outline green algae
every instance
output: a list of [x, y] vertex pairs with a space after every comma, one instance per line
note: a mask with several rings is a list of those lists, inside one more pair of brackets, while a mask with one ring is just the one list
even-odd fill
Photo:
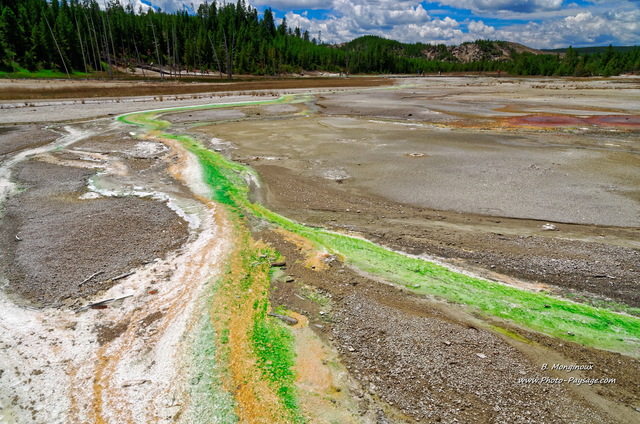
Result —
[[597, 348], [613, 350], [638, 355], [634, 344], [640, 343], [640, 319], [604, 309], [560, 299], [546, 294], [533, 292], [451, 271], [444, 267], [425, 260], [395, 252], [365, 240], [320, 229], [305, 227], [263, 209], [262, 216], [286, 229], [297, 233], [343, 257], [347, 263], [365, 272], [382, 278], [420, 294], [433, 296], [455, 303], [472, 306], [487, 314], [512, 321], [527, 328]]
[[290, 415], [290, 422], [297, 423], [303, 423], [307, 421], [301, 413], [296, 394], [295, 381], [296, 376], [293, 370], [295, 363], [294, 337], [290, 331], [281, 324], [267, 316], [268, 303], [265, 299], [260, 305], [256, 305], [258, 309], [252, 330], [251, 338], [257, 358], [258, 366], [269, 382], [275, 386], [276, 393], [283, 405]]

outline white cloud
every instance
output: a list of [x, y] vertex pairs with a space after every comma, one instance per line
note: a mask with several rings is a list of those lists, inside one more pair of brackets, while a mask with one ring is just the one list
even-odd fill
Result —
[[426, 11], [418, 1], [378, 1], [356, 0], [335, 0], [335, 9], [336, 13], [340, 18], [354, 21], [361, 29], [370, 29], [415, 23], [422, 23], [428, 21], [429, 17]]
[[137, 13], [140, 9], [144, 12], [148, 11], [151, 7], [148, 5], [141, 2], [143, 1], [137, 0], [132, 0], [128, 2], [121, 2], [122, 4], [126, 6], [126, 5], [130, 4], [133, 6], [133, 10]]
[[472, 20], [467, 25], [469, 33], [477, 35], [476, 39], [484, 38], [489, 39], [493, 38], [496, 32], [495, 28], [493, 26], [489, 26], [485, 25], [483, 21], [478, 21]]
[[[595, 44], [635, 44], [640, 38], [640, 10], [630, 11], [618, 11], [614, 10], [603, 13], [582, 12], [563, 18], [540, 23], [530, 23], [523, 25], [515, 25], [496, 30], [494, 38], [499, 39], [518, 42], [534, 48], [558, 48], [570, 45], [577, 46], [583, 46]], [[472, 31], [471, 25], [468, 32]]]
[[334, 0], [333, 14], [324, 19], [310, 19], [306, 16], [290, 12], [286, 14], [287, 24], [292, 27], [298, 26], [304, 30], [308, 30], [312, 37], [318, 37], [318, 33], [322, 30], [322, 40], [331, 43], [345, 42], [363, 35], [378, 35], [390, 38], [406, 39], [407, 34], [418, 34], [416, 28], [431, 23], [431, 18], [418, 0], [401, 0], [397, 1], [383, 0]]
[[637, 9], [632, 11], [611, 11], [606, 13], [605, 16], [611, 23], [611, 31], [615, 38], [626, 44], [637, 44], [640, 39], [640, 10]]
[[318, 9], [332, 9], [334, 1], [328, 0], [259, 0], [250, 1], [253, 6], [264, 6], [283, 11], [284, 10]]
[[196, 11], [200, 4], [205, 3], [205, 0], [190, 0], [186, 1], [182, 0], [145, 0], [144, 3], [140, 0], [120, 0], [121, 3], [125, 5], [129, 3], [133, 3], [136, 13], [138, 10], [138, 6], [142, 5], [144, 11], [148, 10], [149, 6], [143, 3], [152, 4], [156, 11], [159, 7], [163, 12], [172, 13], [185, 8], [192, 9], [192, 4], [194, 5]]
[[603, 39], [616, 40], [632, 43], [640, 38], [640, 10], [631, 11], [611, 10], [601, 14], [594, 14], [590, 12], [579, 13], [578, 15], [568, 17], [561, 21], [552, 23], [548, 26], [564, 41], [576, 41], [583, 44], [597, 41]]
[[465, 9], [480, 13], [491, 11], [506, 11], [522, 13], [530, 13], [542, 11], [557, 10], [562, 7], [563, 0], [433, 0], [429, 2], [436, 2], [442, 5], [447, 5], [452, 7]]
[[323, 42], [334, 43], [339, 43], [349, 41], [360, 36], [368, 33], [358, 26], [353, 20], [349, 19], [332, 17], [324, 20], [312, 19], [289, 11], [286, 15], [287, 25], [292, 28], [299, 27], [304, 31], [308, 31], [311, 38], [319, 39]]
[[432, 20], [416, 6], [407, 13], [396, 13], [392, 10], [383, 10], [368, 16], [379, 24], [374, 26], [366, 22], [366, 14], [359, 10], [353, 10], [349, 13], [331, 17], [323, 20], [311, 19], [292, 12], [287, 13], [286, 17], [288, 25], [292, 27], [298, 26], [304, 30], [308, 30], [311, 37], [317, 37], [321, 30], [322, 36], [322, 41], [333, 43], [346, 42], [364, 35], [376, 35], [405, 42], [444, 43], [451, 39], [463, 37], [463, 32], [459, 29], [460, 23], [450, 18]]
[[464, 35], [463, 31], [459, 29], [459, 23], [451, 18], [445, 18], [444, 20], [436, 19], [426, 24], [420, 25], [411, 24], [403, 28], [399, 28], [393, 33], [397, 36], [392, 38], [398, 39], [404, 35], [404, 38], [409, 37], [408, 41], [413, 42], [421, 42], [427, 44], [452, 44], [451, 40], [463, 39]]

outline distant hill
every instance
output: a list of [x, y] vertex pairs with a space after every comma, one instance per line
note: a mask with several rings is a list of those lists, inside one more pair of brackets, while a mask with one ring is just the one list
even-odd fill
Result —
[[424, 56], [431, 60], [454, 60], [462, 63], [466, 63], [482, 61], [506, 61], [511, 60], [513, 53], [521, 53], [525, 52], [537, 55], [546, 53], [542, 51], [530, 48], [521, 44], [511, 42], [501, 41], [478, 40], [474, 42], [469, 42], [456, 46], [448, 46], [445, 51], [441, 46], [433, 46], [423, 51]]
[[468, 42], [455, 46], [447, 46], [443, 44], [435, 45], [419, 43], [411, 44], [402, 43], [394, 40], [390, 40], [377, 36], [363, 36], [346, 43], [335, 46], [344, 51], [362, 52], [371, 49], [385, 50], [392, 55], [415, 59], [425, 59], [430, 61], [468, 63], [486, 61], [508, 61], [512, 59], [514, 53], [528, 53], [536, 55], [549, 54], [548, 52], [531, 48], [518, 43], [502, 41], [480, 40], [473, 42]]
[[[591, 47], [587, 47], [571, 48], [580, 54], [585, 54], [602, 53], [606, 51], [610, 46], [595, 46]], [[636, 46], [611, 46], [614, 51], [621, 52], [628, 52], [632, 51], [638, 47]], [[566, 53], [568, 47], [567, 48], [549, 49], [545, 49], [541, 51], [546, 54], [553, 53]]]

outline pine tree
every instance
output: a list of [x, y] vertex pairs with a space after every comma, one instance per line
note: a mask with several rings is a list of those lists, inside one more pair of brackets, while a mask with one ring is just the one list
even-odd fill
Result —
[[0, 69], [6, 69], [6, 65], [10, 58], [9, 51], [7, 43], [5, 34], [6, 28], [6, 24], [4, 12], [4, 8], [0, 5]]

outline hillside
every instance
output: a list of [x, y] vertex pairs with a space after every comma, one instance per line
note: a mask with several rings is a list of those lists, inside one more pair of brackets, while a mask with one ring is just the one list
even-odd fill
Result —
[[504, 41], [480, 40], [473, 42], [468, 42], [458, 45], [447, 46], [443, 44], [436, 45], [420, 43], [408, 44], [375, 36], [362, 36], [348, 43], [343, 43], [335, 47], [345, 51], [360, 52], [379, 49], [385, 50], [390, 54], [403, 57], [433, 61], [468, 63], [484, 61], [510, 61], [514, 54], [527, 53], [537, 55], [550, 54], [541, 50], [534, 49], [518, 43]]
[[440, 46], [431, 46], [423, 51], [424, 56], [430, 60], [434, 60], [455, 61], [463, 63], [468, 63], [482, 61], [507, 61], [511, 60], [513, 53], [521, 53], [526, 52], [536, 55], [547, 54], [540, 50], [533, 49], [518, 43], [502, 41], [493, 41], [477, 40], [479, 41], [465, 43], [455, 46], [448, 46], [444, 49]]
[[638, 47], [636, 46], [615, 46], [612, 45], [608, 46], [602, 46], [580, 47], [569, 47], [553, 49], [545, 49], [541, 51], [546, 54], [554, 53], [564, 53], [570, 48], [581, 54], [605, 53], [609, 47], [615, 51], [624, 53], [632, 51]]

